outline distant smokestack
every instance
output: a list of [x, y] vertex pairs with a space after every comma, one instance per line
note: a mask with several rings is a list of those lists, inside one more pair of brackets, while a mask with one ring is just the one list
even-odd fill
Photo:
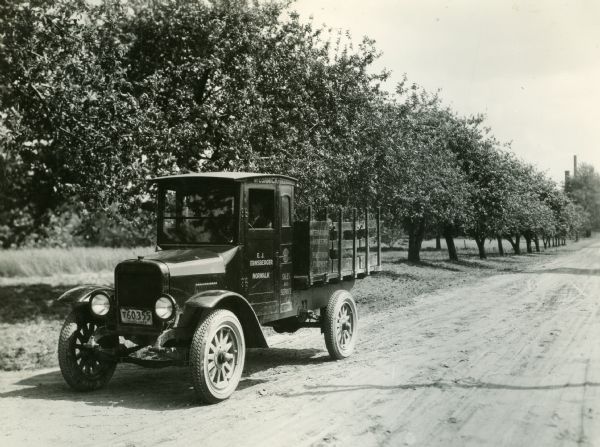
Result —
[[569, 181], [570, 177], [570, 172], [571, 171], [567, 170], [565, 172], [565, 182], [564, 180], [565, 186], [565, 190], [567, 187], [567, 185]]
[[573, 177], [576, 177], [577, 175], [577, 157], [578, 156], [574, 155], [574, 162]]

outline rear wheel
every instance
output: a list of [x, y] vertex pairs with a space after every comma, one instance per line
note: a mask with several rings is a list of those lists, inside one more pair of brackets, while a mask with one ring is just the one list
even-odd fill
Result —
[[217, 403], [230, 397], [237, 387], [241, 378], [245, 359], [245, 342], [242, 327], [237, 318], [232, 312], [222, 309], [209, 311], [199, 322], [190, 347], [190, 363], [192, 379], [195, 391], [198, 398], [207, 403]]
[[353, 353], [357, 336], [358, 322], [357, 308], [351, 294], [345, 290], [337, 290], [330, 298], [326, 309], [323, 323], [324, 325], [324, 336], [327, 349], [332, 359], [337, 360], [345, 358], [349, 356]]
[[101, 388], [106, 385], [114, 373], [116, 366], [116, 362], [100, 355], [91, 348], [86, 345], [96, 330], [98, 326], [85, 312], [73, 310], [66, 319], [61, 330], [58, 345], [58, 357], [60, 369], [64, 379], [70, 387], [78, 391], [90, 391]]

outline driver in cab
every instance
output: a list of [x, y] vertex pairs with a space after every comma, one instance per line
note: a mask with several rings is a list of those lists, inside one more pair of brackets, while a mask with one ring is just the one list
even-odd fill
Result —
[[251, 204], [250, 209], [249, 224], [252, 229], [258, 229], [273, 228], [272, 221], [264, 205], [261, 201], [256, 201]]

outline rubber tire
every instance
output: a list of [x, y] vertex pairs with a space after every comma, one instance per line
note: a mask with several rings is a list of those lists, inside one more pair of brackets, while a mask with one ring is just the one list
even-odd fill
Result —
[[[329, 299], [328, 305], [325, 312], [323, 329], [326, 346], [331, 358], [335, 360], [340, 360], [348, 357], [352, 354], [354, 350], [358, 332], [358, 317], [356, 304], [351, 294], [345, 290], [336, 290]], [[339, 343], [337, 336], [337, 316], [345, 302], [349, 305], [353, 314], [353, 324], [352, 337], [349, 346], [343, 348]]]
[[73, 355], [72, 345], [75, 341], [78, 324], [91, 322], [91, 320], [84, 311], [74, 309], [67, 317], [61, 329], [58, 344], [58, 359], [61, 372], [64, 379], [71, 388], [77, 391], [84, 392], [96, 390], [105, 386], [113, 376], [117, 363], [113, 362], [103, 361], [106, 367], [100, 376], [95, 379], [91, 379], [81, 372], [77, 366], [76, 361]]
[[[223, 309], [216, 309], [210, 311], [201, 317], [191, 343], [190, 350], [190, 370], [193, 384], [196, 396], [203, 402], [210, 404], [214, 404], [222, 401], [228, 399], [238, 386], [243, 371], [245, 359], [245, 341], [242, 327], [237, 317], [231, 311]], [[211, 388], [207, 367], [205, 363], [205, 357], [208, 352], [209, 346], [215, 334], [224, 324], [228, 324], [233, 331], [237, 332], [238, 346], [238, 356], [232, 379], [230, 381], [231, 385], [223, 392], [217, 392]]]

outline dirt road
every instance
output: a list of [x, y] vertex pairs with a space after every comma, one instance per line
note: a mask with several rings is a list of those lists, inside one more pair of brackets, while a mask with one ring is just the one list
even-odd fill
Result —
[[109, 445], [113, 446], [248, 445], [441, 445], [518, 445], [525, 446], [600, 445], [600, 241], [596, 240], [579, 250], [553, 257], [526, 272], [491, 276], [476, 284], [420, 296], [413, 305], [370, 314], [361, 319], [360, 343], [354, 356], [344, 362], [329, 362], [319, 331], [304, 330], [293, 335], [275, 335], [269, 338], [273, 349], [250, 351], [243, 380], [231, 400], [215, 406], [196, 406], [183, 369], [146, 370], [136, 367], [120, 367], [106, 390], [89, 394], [74, 394], [66, 388], [57, 369], [29, 372], [0, 372], [0, 445]]

